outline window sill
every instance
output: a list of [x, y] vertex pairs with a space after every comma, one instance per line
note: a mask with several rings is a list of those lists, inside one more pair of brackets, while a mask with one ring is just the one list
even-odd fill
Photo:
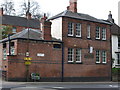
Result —
[[81, 62], [68, 62], [68, 64], [84, 64]]
[[68, 37], [73, 37], [75, 35], [68, 35]]
[[66, 62], [69, 64], [76, 64], [73, 62]]
[[6, 55], [9, 56], [17, 56], [15, 55]]
[[97, 63], [95, 64], [105, 65], [108, 63]]
[[120, 64], [116, 64], [115, 66], [120, 66]]
[[76, 38], [81, 38], [81, 36], [76, 36]]
[[66, 36], [72, 38], [77, 38], [82, 39], [82, 37], [70, 36]]
[[84, 64], [81, 62], [76, 62], [76, 64]]
[[102, 41], [106, 41], [106, 39], [102, 39]]

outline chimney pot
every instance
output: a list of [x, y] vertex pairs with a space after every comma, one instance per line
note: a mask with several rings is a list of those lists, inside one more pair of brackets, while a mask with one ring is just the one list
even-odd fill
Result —
[[[70, 0], [69, 3], [70, 1], [69, 10], [75, 13], [77, 13], [77, 0]], [[68, 9], [68, 8], [67, 7], [67, 9]]]
[[108, 19], [106, 19], [112, 23], [114, 23], [114, 19], [112, 17], [111, 11], [109, 11]]
[[70, 2], [77, 2], [77, 0], [70, 0]]

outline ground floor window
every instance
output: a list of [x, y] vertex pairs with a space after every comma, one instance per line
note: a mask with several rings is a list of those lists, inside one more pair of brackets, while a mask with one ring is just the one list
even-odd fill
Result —
[[107, 55], [106, 51], [96, 50], [96, 63], [107, 63]]
[[102, 63], [106, 63], [106, 52], [104, 51], [102, 51]]
[[74, 60], [74, 49], [72, 48], [68, 48], [68, 62], [73, 62]]
[[75, 48], [68, 48], [68, 62], [77, 62], [75, 63], [80, 62], [81, 62], [81, 49], [79, 48], [73, 49]]
[[98, 50], [96, 50], [96, 63], [100, 63], [100, 51]]
[[117, 55], [117, 64], [120, 64], [120, 53], [118, 54]]

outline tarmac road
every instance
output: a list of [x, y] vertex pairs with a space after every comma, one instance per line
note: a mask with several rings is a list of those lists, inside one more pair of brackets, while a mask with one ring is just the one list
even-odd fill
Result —
[[120, 90], [119, 83], [115, 82], [3, 82], [2, 87], [3, 89], [1, 90]]

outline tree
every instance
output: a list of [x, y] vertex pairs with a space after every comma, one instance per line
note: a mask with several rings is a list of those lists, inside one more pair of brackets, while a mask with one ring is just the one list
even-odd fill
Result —
[[11, 0], [4, 0], [4, 3], [0, 5], [2, 6], [0, 7], [3, 7], [4, 13], [8, 15], [15, 15], [14, 2]]
[[2, 39], [7, 38], [9, 34], [13, 33], [12, 32], [12, 26], [1, 26], [2, 34]]
[[[40, 5], [37, 3], [39, 2], [33, 1], [31, 3], [30, 1], [30, 6], [29, 7], [30, 7], [29, 11], [32, 15], [33, 18], [35, 18], [39, 19], [42, 15], [40, 13]], [[25, 16], [28, 9], [28, 5], [29, 4], [25, 2], [25, 0], [24, 1], [21, 5], [20, 4], [21, 10], [19, 16]]]

